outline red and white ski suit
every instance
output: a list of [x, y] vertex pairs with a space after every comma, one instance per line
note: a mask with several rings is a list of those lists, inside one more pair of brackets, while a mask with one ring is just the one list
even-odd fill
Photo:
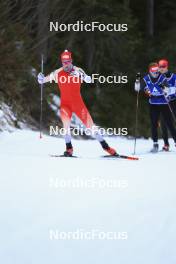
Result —
[[[82, 80], [86, 80], [85, 76], [86, 77], [90, 77], [85, 74], [83, 70], [75, 66], [73, 68], [73, 76], [70, 72], [65, 72], [62, 67], [49, 75], [49, 76], [45, 77], [45, 82], [49, 81], [49, 78], [54, 80], [57, 82], [60, 93], [61, 104], [60, 107], [60, 116], [63, 123], [64, 129], [68, 129], [70, 125], [70, 121], [73, 113], [75, 113], [77, 116], [83, 123], [87, 128], [91, 128], [94, 124], [90, 114], [83, 100], [80, 92]], [[74, 75], [74, 71], [81, 74], [78, 77]]]

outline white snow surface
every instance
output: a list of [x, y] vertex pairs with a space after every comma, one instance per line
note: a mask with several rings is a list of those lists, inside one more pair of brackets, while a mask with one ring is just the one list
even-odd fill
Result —
[[[104, 153], [96, 140], [73, 140], [75, 154], [82, 158], [51, 158], [49, 154], [59, 154], [63, 153], [65, 146], [63, 139], [44, 135], [42, 139], [39, 139], [39, 133], [28, 130], [17, 130], [12, 133], [4, 132], [0, 133], [0, 182], [1, 212], [0, 221], [1, 225], [0, 250], [0, 259], [2, 264], [92, 264], [176, 264], [176, 212], [175, 208], [176, 200], [176, 179], [175, 166], [176, 156], [175, 147], [171, 139], [171, 146], [172, 152], [166, 153], [151, 154], [147, 153], [152, 145], [152, 141], [141, 139], [137, 141], [137, 155], [140, 159], [136, 161], [103, 159], [99, 158]], [[78, 230], [85, 232], [93, 230], [100, 232], [126, 232], [126, 239], [78, 239], [69, 239], [65, 240], [51, 239], [50, 235], [52, 230], [60, 232], [74, 232]], [[64, 183], [77, 181], [85, 183], [94, 181], [107, 183], [111, 180], [117, 183], [126, 182], [126, 187], [119, 186], [114, 188], [107, 186], [103, 187], [98, 185], [94, 188], [83, 186], [66, 186], [58, 187], [52, 183], [57, 181]], [[134, 141], [118, 137], [116, 138], [107, 138], [108, 143], [115, 147], [121, 154], [132, 154]]]

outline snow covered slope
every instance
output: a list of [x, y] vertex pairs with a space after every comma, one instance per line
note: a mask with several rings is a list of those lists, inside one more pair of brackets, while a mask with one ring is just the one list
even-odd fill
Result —
[[28, 124], [25, 120], [19, 120], [17, 116], [13, 111], [11, 106], [8, 105], [3, 102], [0, 102], [0, 132], [3, 131], [5, 131], [12, 132], [16, 130], [16, 128], [24, 129], [31, 128], [31, 130], [33, 126]]
[[[140, 157], [140, 161], [108, 160], [98, 158], [103, 153], [98, 143], [93, 140], [74, 140], [75, 153], [83, 158], [76, 159], [64, 158], [51, 158], [48, 154], [61, 154], [64, 149], [64, 143], [62, 139], [45, 136], [39, 140], [39, 133], [28, 131], [17, 131], [10, 134], [6, 132], [0, 133], [0, 174], [1, 214], [0, 219], [1, 233], [0, 242], [1, 246], [0, 255], [1, 263], [6, 264], [88, 264], [92, 263], [101, 264], [176, 264], [175, 246], [176, 242], [176, 214], [175, 210], [176, 196], [175, 187], [176, 183], [175, 168], [176, 155], [174, 146], [171, 141], [172, 153], [145, 154], [151, 148], [151, 141], [141, 139], [137, 143], [137, 151]], [[108, 239], [100, 237], [77, 239], [60, 239], [55, 235], [61, 232], [68, 235], [68, 231], [86, 234], [86, 232], [106, 234], [110, 232], [119, 233], [118, 239]], [[131, 154], [133, 147], [133, 141], [120, 138], [107, 140], [122, 154]]]

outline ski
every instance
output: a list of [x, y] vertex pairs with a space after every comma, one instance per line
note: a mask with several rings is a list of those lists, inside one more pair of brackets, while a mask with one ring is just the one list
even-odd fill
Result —
[[[139, 160], [139, 158], [137, 157], [129, 156], [125, 155], [121, 155], [117, 154], [118, 155], [108, 155], [100, 156], [100, 158], [116, 159], [120, 159], [135, 160]], [[59, 155], [55, 154], [57, 155], [50, 155], [50, 157], [61, 158], [59, 157], [68, 158], [83, 158], [83, 157], [73, 156], [75, 155], [71, 156]], [[93, 159], [95, 158], [91, 158], [89, 159]], [[89, 157], [84, 157], [86, 158], [87, 158]]]
[[117, 158], [121, 159], [134, 160], [139, 160], [139, 158], [138, 157], [123, 155], [118, 154], [114, 155], [105, 155], [101, 157], [104, 158], [117, 159], [115, 158], [119, 159]]
[[51, 157], [55, 157], [56, 158], [60, 157], [69, 158], [77, 158], [79, 157], [74, 155], [70, 156], [66, 156], [63, 154], [61, 155], [53, 154], [49, 156]]

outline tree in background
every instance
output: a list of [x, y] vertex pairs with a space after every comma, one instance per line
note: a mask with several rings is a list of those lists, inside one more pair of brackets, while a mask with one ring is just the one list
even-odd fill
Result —
[[[86, 70], [89, 74], [96, 73], [107, 75], [127, 75], [129, 81], [127, 85], [118, 84], [100, 84], [90, 85], [82, 90], [85, 99], [90, 108], [96, 122], [103, 126], [122, 127], [128, 127], [130, 134], [134, 133], [135, 94], [133, 90], [133, 85], [136, 72], [140, 70], [143, 74], [149, 62], [159, 59], [161, 57], [168, 57], [173, 68], [175, 64], [175, 18], [176, 4], [174, 0], [170, 0], [166, 1], [162, 0], [123, 0], [119, 1], [113, 0], [106, 1], [90, 0], [72, 0], [68, 2], [61, 0], [46, 1], [38, 0], [20, 0], [16, 1], [10, 0], [5, 1], [0, 0], [0, 42], [1, 46], [0, 53], [1, 60], [0, 67], [0, 98], [12, 105], [17, 113], [22, 114], [34, 119], [38, 124], [39, 108], [39, 89], [36, 88], [37, 84], [34, 71], [40, 71], [40, 56], [43, 52], [45, 59], [45, 74], [59, 67], [58, 55], [66, 48], [73, 52], [74, 60], [75, 64], [79, 65]], [[129, 28], [128, 33], [106, 32], [49, 32], [49, 21], [57, 21], [60, 23], [74, 23], [79, 20], [85, 23], [92, 21], [98, 21], [105, 24], [111, 23], [122, 24], [127, 23]], [[139, 130], [139, 134], [145, 136], [149, 135], [149, 127], [146, 107], [147, 103], [141, 96], [140, 113], [139, 117], [142, 124]], [[53, 120], [54, 116], [48, 106], [47, 101], [50, 93], [56, 91], [52, 86], [48, 86], [45, 90], [44, 116], [46, 125]]]

